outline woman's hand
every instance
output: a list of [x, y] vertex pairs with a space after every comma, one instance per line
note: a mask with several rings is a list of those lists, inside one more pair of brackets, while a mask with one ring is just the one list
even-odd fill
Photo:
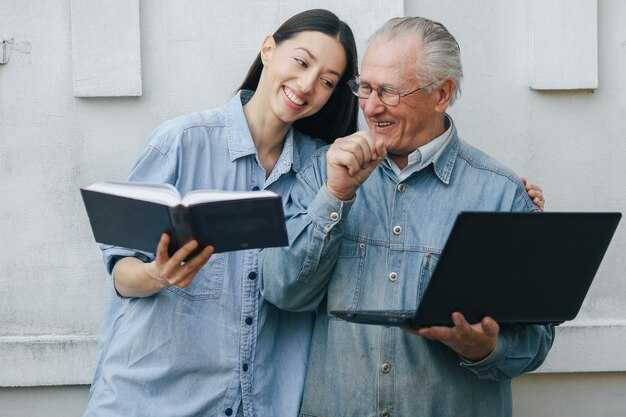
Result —
[[521, 179], [526, 189], [529, 196], [532, 200], [535, 205], [543, 212], [545, 204], [545, 199], [542, 192], [542, 188], [538, 185], [528, 183], [527, 179], [521, 176]]
[[171, 258], [168, 253], [168, 248], [170, 241], [170, 236], [164, 233], [159, 242], [156, 253], [156, 261], [145, 263], [134, 257], [128, 257], [120, 259], [115, 266], [114, 275], [114, 283], [116, 290], [124, 297], [144, 297], [152, 295], [162, 290], [175, 285], [181, 288], [188, 286], [202, 267], [207, 263], [214, 251], [213, 246], [208, 246], [188, 261], [184, 261], [198, 247], [198, 242], [194, 240], [184, 244]]
[[185, 261], [189, 256], [198, 246], [198, 242], [194, 240], [189, 242], [184, 245], [170, 258], [168, 254], [168, 248], [170, 241], [170, 236], [164, 233], [157, 248], [156, 259], [154, 262], [154, 268], [147, 267], [147, 272], [157, 281], [161, 282], [164, 287], [162, 289], [175, 285], [181, 288], [187, 287], [191, 282], [197, 273], [209, 260], [214, 251], [213, 246], [208, 246], [195, 256], [187, 261]]

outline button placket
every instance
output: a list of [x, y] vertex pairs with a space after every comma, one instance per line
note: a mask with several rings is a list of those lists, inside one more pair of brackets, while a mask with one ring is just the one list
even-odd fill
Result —
[[255, 320], [257, 320], [258, 302], [257, 293], [258, 295], [258, 274], [255, 269], [257, 262], [255, 253], [251, 251], [248, 255], [242, 283], [243, 296], [242, 301], [240, 329], [240, 351], [239, 353], [241, 397], [241, 407], [250, 402], [253, 389], [253, 354], [256, 344]]

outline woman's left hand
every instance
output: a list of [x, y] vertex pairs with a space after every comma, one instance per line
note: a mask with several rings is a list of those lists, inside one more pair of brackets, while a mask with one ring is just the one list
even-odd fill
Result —
[[526, 178], [522, 177], [521, 179], [526, 189], [529, 196], [532, 200], [535, 205], [543, 212], [545, 204], [545, 199], [542, 192], [542, 188], [538, 185], [532, 184], [528, 182]]

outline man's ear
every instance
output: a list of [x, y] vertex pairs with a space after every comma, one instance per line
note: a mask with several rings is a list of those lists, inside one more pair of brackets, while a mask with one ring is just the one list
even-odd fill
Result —
[[268, 63], [276, 46], [274, 38], [270, 34], [264, 38], [260, 52], [261, 60], [264, 66]]
[[455, 86], [455, 81], [449, 78], [445, 78], [436, 91], [437, 94], [436, 99], [436, 103], [435, 107], [436, 111], [440, 113], [444, 113], [449, 106], [451, 101]]

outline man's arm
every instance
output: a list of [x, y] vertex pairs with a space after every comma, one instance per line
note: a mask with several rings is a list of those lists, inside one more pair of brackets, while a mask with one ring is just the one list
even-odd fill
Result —
[[[281, 309], [292, 311], [315, 311], [326, 293], [326, 288], [336, 261], [341, 239], [343, 234], [343, 219], [349, 211], [352, 202], [342, 202], [329, 193], [325, 185], [313, 188], [301, 177], [292, 189], [290, 208], [285, 214], [295, 213], [287, 222], [287, 230], [290, 243], [289, 247], [266, 248], [259, 253], [259, 269], [261, 280], [261, 292], [264, 298]], [[302, 205], [301, 201], [312, 201], [307, 205]], [[310, 174], [303, 171], [303, 175]]]
[[553, 325], [509, 325], [501, 327], [498, 335], [496, 348], [490, 355], [480, 361], [473, 361], [463, 360], [460, 365], [472, 371], [481, 379], [500, 380], [513, 378], [538, 368], [546, 358], [554, 340], [555, 330]]
[[535, 369], [542, 364], [552, 345], [554, 338], [554, 326], [545, 325], [513, 325], [501, 327], [490, 317], [486, 317], [479, 323], [471, 324], [466, 321], [462, 314], [456, 312], [452, 314], [453, 327], [434, 326], [417, 329], [404, 329], [409, 332], [429, 339], [439, 341], [449, 347], [461, 356], [461, 365], [471, 370], [481, 379], [499, 380], [512, 378]]
[[261, 292], [266, 299], [281, 309], [296, 311], [316, 310], [326, 293], [326, 289], [336, 262], [344, 227], [344, 221], [353, 203], [356, 191], [386, 155], [382, 141], [375, 143], [369, 132], [358, 132], [350, 136], [337, 139], [325, 154], [317, 154], [313, 156], [311, 164], [302, 171], [292, 189], [286, 212], [288, 218], [287, 227], [290, 244], [289, 248], [270, 248], [262, 250], [259, 256], [259, 268], [261, 275]]

